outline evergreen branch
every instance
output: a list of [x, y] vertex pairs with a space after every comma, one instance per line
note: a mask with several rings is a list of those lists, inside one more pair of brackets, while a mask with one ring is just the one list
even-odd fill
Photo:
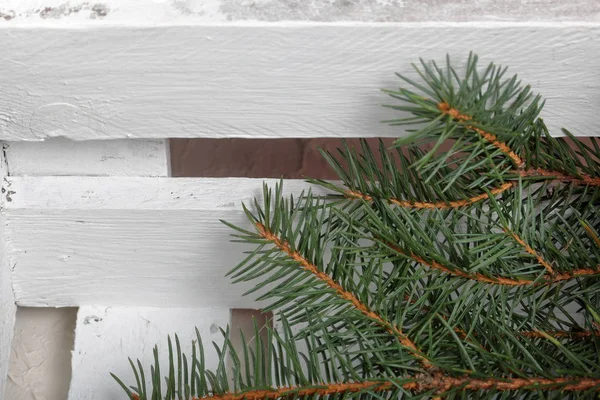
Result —
[[[561, 172], [542, 168], [528, 169], [524, 169], [526, 162], [513, 151], [506, 143], [499, 141], [495, 135], [480, 128], [470, 125], [465, 125], [466, 128], [474, 131], [509, 157], [518, 169], [514, 173], [523, 178], [534, 178], [553, 179], [558, 181], [582, 185], [600, 186], [600, 177], [593, 177], [589, 175], [583, 174], [579, 177], [570, 176]], [[446, 102], [440, 102], [437, 106], [443, 115], [447, 115], [460, 122], [475, 122], [471, 116], [462, 113], [457, 109], [452, 107]]]
[[[516, 335], [531, 338], [546, 338], [549, 336], [556, 338], [579, 339], [590, 339], [596, 337], [600, 337], [600, 326], [594, 323], [593, 326], [594, 330], [570, 331], [553, 330], [542, 332], [540, 330], [524, 331], [516, 332]], [[457, 326], [453, 328], [454, 332], [458, 334], [461, 339], [465, 340], [469, 340], [469, 334], [462, 328]], [[405, 296], [405, 299], [408, 303], [415, 304], [415, 300]], [[423, 307], [423, 311], [428, 312], [432, 311], [427, 307]], [[439, 316], [446, 321], [449, 319], [444, 315]], [[476, 333], [471, 333], [476, 337]]]
[[[236, 230], [235, 241], [257, 246], [228, 274], [235, 282], [259, 281], [245, 294], [260, 293], [258, 300], [274, 299], [265, 310], [278, 312], [277, 328], [265, 327], [266, 341], [255, 331], [254, 346], [249, 346], [242, 334], [242, 351], [232, 344], [227, 329], [223, 346], [215, 344], [219, 360], [215, 371], [207, 370], [200, 336], [193, 344], [191, 363], [182, 352], [176, 337], [176, 355], [169, 338], [169, 368], [159, 367], [158, 349], [154, 351], [155, 363], [146, 375], [140, 362], [131, 364], [135, 381], [132, 387], [115, 378], [130, 399], [253, 400], [359, 398], [366, 400], [409, 398], [495, 399], [500, 398], [590, 398], [600, 392], [600, 278], [600, 249], [600, 140], [587, 144], [565, 131], [566, 139], [553, 138], [539, 116], [544, 101], [515, 77], [504, 79], [505, 69], [491, 65], [479, 72], [476, 55], [469, 56], [464, 77], [460, 77], [449, 63], [444, 71], [433, 62], [416, 69], [424, 84], [400, 76], [418, 90], [387, 91], [404, 103], [391, 108], [413, 114], [391, 122], [395, 125], [417, 126], [389, 150], [381, 140], [377, 156], [363, 139], [360, 152], [344, 143], [337, 156], [322, 152], [343, 184], [312, 180], [334, 196], [314, 196], [311, 191], [286, 198], [279, 183], [273, 193], [265, 183], [262, 200], [255, 199], [252, 211], [243, 204], [251, 229], [224, 223]], [[418, 146], [432, 142], [430, 151]]]
[[309, 396], [327, 396], [339, 394], [360, 392], [365, 391], [376, 392], [389, 391], [398, 388], [396, 383], [389, 381], [367, 381], [363, 382], [339, 383], [322, 384], [315, 387], [307, 387], [303, 386], [274, 388], [248, 391], [239, 393], [230, 393], [219, 395], [208, 396], [201, 398], [194, 398], [190, 400], [260, 400], [285, 398], [289, 396], [296, 396], [300, 397]]
[[[211, 395], [203, 397], [194, 397], [190, 400], [273, 400], [290, 397], [299, 398], [309, 397], [314, 398], [360, 392], [380, 392], [397, 390], [398, 387], [415, 393], [432, 392], [440, 394], [456, 389], [470, 391], [477, 391], [494, 390], [498, 391], [537, 390], [555, 390], [565, 392], [571, 392], [592, 390], [600, 393], [600, 379], [596, 378], [576, 377], [568, 377], [546, 378], [541, 377], [525, 378], [512, 378], [502, 379], [498, 378], [476, 379], [469, 377], [452, 377], [439, 374], [422, 374], [404, 379], [410, 381], [403, 383], [389, 380], [383, 381], [345, 382], [325, 384], [314, 387], [299, 386], [251, 390], [238, 393], [227, 393], [220, 395]], [[131, 394], [131, 400], [139, 400], [138, 394]]]
[[[498, 187], [491, 190], [487, 193], [485, 193], [463, 200], [432, 202], [410, 201], [398, 199], [393, 197], [385, 199], [391, 204], [406, 208], [423, 209], [447, 209], [458, 208], [468, 206], [488, 199], [492, 196], [501, 194], [515, 185], [511, 182], [507, 182]], [[350, 199], [361, 199], [368, 202], [373, 201], [373, 197], [368, 194], [359, 192], [358, 190], [345, 190], [344, 195]]]
[[580, 339], [584, 339], [596, 337], [600, 337], [600, 330], [591, 330], [571, 332], [565, 331], [551, 331], [543, 332], [535, 330], [536, 331], [525, 331], [519, 332], [520, 337], [521, 336], [532, 338], [546, 338], [546, 336], [550, 336], [556, 338]]
[[588, 175], [584, 175], [580, 178], [572, 176], [556, 171], [549, 170], [541, 168], [532, 169], [513, 171], [509, 172], [509, 174], [515, 174], [522, 178], [539, 178], [546, 181], [551, 180], [578, 185], [596, 186], [600, 186], [600, 177], [593, 177]]
[[510, 286], [526, 286], [531, 285], [535, 286], [556, 284], [565, 281], [578, 278], [592, 277], [600, 276], [600, 268], [596, 270], [592, 269], [577, 269], [566, 272], [549, 275], [544, 275], [543, 280], [520, 279], [508, 278], [499, 276], [495, 277], [491, 277], [478, 273], [470, 273], [457, 269], [452, 269], [443, 265], [436, 261], [428, 261], [421, 257], [413, 253], [408, 254], [397, 246], [390, 243], [381, 242], [386, 246], [402, 256], [407, 256], [416, 262], [429, 268], [443, 272], [447, 274], [488, 284]]
[[[498, 139], [495, 135], [480, 128], [478, 128], [472, 125], [465, 125], [465, 128], [474, 131], [501, 151], [508, 156], [517, 167], [521, 168], [525, 163], [507, 144], [500, 141]], [[455, 108], [453, 108], [446, 102], [441, 102], [437, 104], [437, 108], [441, 111], [442, 115], [447, 115], [460, 122], [467, 122], [472, 121], [472, 117], [462, 113]]]
[[328, 275], [321, 271], [300, 254], [290, 248], [289, 244], [283, 241], [272, 232], [267, 229], [263, 224], [257, 222], [255, 225], [259, 233], [263, 238], [272, 243], [280, 250], [292, 259], [300, 264], [304, 269], [312, 274], [318, 279], [323, 282], [329, 287], [335, 290], [339, 297], [351, 303], [356, 309], [369, 318], [375, 321], [387, 331], [396, 337], [400, 343], [410, 351], [413, 355], [419, 359], [425, 368], [433, 368], [431, 361], [421, 352], [413, 341], [398, 327], [385, 320], [379, 315], [371, 310], [351, 293], [346, 290]]
[[463, 377], [457, 378], [441, 375], [443, 376], [434, 377], [431, 381], [423, 383], [408, 383], [402, 386], [406, 389], [418, 391], [435, 390], [439, 393], [443, 393], [455, 388], [460, 388], [463, 390], [489, 390], [508, 391], [524, 389], [529, 390], [540, 390], [583, 391], [593, 389], [600, 392], [600, 379], [596, 378], [578, 378], [570, 377], [548, 378], [537, 377], [531, 378], [525, 378], [501, 379], [497, 378], [481, 379], [473, 379], [469, 377]]
[[549, 275], [554, 275], [554, 271], [552, 267], [548, 261], [547, 261], [537, 252], [530, 246], [520, 237], [516, 233], [512, 231], [505, 227], [505, 232], [510, 236], [520, 245], [524, 248], [527, 253], [535, 257], [539, 264], [543, 266], [546, 270]]

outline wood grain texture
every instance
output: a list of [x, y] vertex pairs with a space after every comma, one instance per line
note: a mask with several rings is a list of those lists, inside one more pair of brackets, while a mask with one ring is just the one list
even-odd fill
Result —
[[[8, 182], [11, 198], [6, 210], [8, 239], [13, 246], [9, 258], [15, 264], [14, 285], [18, 305], [26, 306], [60, 306], [101, 304], [108, 306], [212, 306], [238, 308], [260, 308], [260, 304], [240, 295], [249, 287], [242, 284], [234, 285], [223, 275], [243, 258], [243, 252], [252, 247], [229, 243], [232, 230], [221, 223], [219, 218], [246, 227], [248, 222], [241, 208], [241, 202], [251, 203], [252, 197], [261, 195], [262, 179], [125, 178], [41, 177], [11, 177]], [[301, 181], [290, 181], [285, 184], [286, 191], [297, 193], [308, 185]]]
[[116, 140], [79, 142], [60, 138], [55, 138], [40, 142], [14, 142], [6, 143], [5, 150], [11, 176], [60, 176], [64, 175], [101, 176], [168, 176], [169, 166], [169, 157], [168, 140], [164, 139], [156, 140]]
[[[16, 308], [14, 293], [12, 285], [12, 270], [14, 266], [10, 262], [8, 254], [10, 250], [10, 244], [8, 241], [6, 233], [6, 216], [3, 211], [6, 202], [4, 196], [0, 196], [0, 399], [5, 392], [11, 349], [11, 343], [14, 331]], [[3, 152], [0, 152], [0, 178], [5, 180], [7, 171], [6, 164]]]
[[471, 49], [480, 54], [484, 62], [493, 61], [506, 65], [548, 99], [543, 116], [554, 134], [560, 135], [559, 127], [566, 126], [579, 136], [597, 135], [597, 110], [600, 105], [600, 25], [596, 23], [486, 23], [359, 24], [355, 23], [327, 24], [293, 23], [220, 25], [156, 26], [147, 28], [115, 27], [76, 30], [41, 28], [0, 30], [1, 59], [4, 66], [0, 79], [0, 140], [41, 140], [52, 137], [66, 137], [80, 140], [122, 138], [211, 137], [244, 137], [248, 138], [401, 136], [402, 129], [386, 126], [378, 121], [400, 116], [380, 104], [393, 102], [379, 90], [398, 87], [401, 83], [393, 74], [398, 72], [414, 77], [409, 64], [420, 58], [442, 60], [448, 52], [461, 65]]
[[[191, 342], [196, 338], [194, 328], [197, 327], [200, 332], [206, 352], [206, 367], [214, 370], [219, 362], [211, 342], [222, 345], [223, 339], [219, 328], [224, 328], [228, 325], [230, 317], [229, 309], [220, 307], [214, 308], [149, 308], [145, 307], [123, 308], [115, 308], [100, 306], [80, 307], [77, 318], [76, 341], [72, 359], [73, 377], [68, 400], [115, 400], [124, 398], [124, 393], [108, 373], [113, 372], [127, 383], [135, 383], [135, 379], [126, 358], [139, 359], [145, 367], [145, 375], [149, 377], [149, 367], [153, 362], [152, 350], [155, 344], [159, 346], [160, 364], [163, 368], [168, 368], [168, 357], [167, 336], [177, 333], [184, 353], [191, 354]], [[165, 374], [169, 372], [160, 370]]]

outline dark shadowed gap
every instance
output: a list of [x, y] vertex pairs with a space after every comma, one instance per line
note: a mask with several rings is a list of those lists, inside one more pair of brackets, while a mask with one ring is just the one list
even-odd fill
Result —
[[[281, 139], [245, 139], [233, 138], [229, 139], [170, 139], [172, 177], [238, 177], [299, 179], [307, 177], [325, 179], [339, 179], [318, 151], [319, 147], [336, 154], [336, 148], [342, 146], [342, 140], [338, 138]], [[369, 138], [368, 143], [378, 157], [378, 138]], [[346, 139], [349, 145], [360, 149], [359, 138]], [[387, 148], [392, 146], [394, 138], [382, 138]], [[439, 149], [443, 152], [448, 149], [451, 145], [450, 140]], [[591, 138], [580, 138], [584, 144], [591, 146]], [[566, 139], [572, 148], [576, 148], [571, 140]], [[421, 147], [425, 149], [431, 148], [431, 143]]]
[[[343, 144], [340, 138], [280, 139], [174, 139], [170, 139], [172, 177], [236, 177], [300, 179], [306, 177], [325, 179], [339, 179], [318, 151], [319, 147], [335, 153], [336, 148]], [[369, 143], [375, 152], [379, 147], [377, 138], [370, 138]], [[359, 139], [346, 139], [351, 146], [360, 147]], [[392, 145], [394, 139], [384, 138], [387, 147]]]
[[[273, 327], [273, 314], [270, 312], [264, 312], [260, 310], [252, 309], [242, 309], [237, 308], [231, 309], [230, 326], [230, 336], [233, 347], [241, 360], [243, 360], [243, 348], [242, 335], [250, 348], [254, 349], [257, 343], [257, 335], [262, 345], [262, 349], [266, 354], [268, 342], [268, 335], [266, 327]], [[246, 376], [245, 364], [242, 361], [241, 370], [242, 376]], [[233, 367], [231, 358], [230, 357], [228, 367], [231, 368]], [[258, 330], [258, 336], [256, 333]]]

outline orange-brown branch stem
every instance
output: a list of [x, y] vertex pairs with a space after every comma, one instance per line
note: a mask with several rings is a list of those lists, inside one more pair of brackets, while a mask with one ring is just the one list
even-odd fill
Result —
[[554, 271], [552, 267], [549, 262], [544, 259], [540, 254], [529, 245], [520, 237], [516, 233], [509, 230], [505, 228], [505, 232], [513, 238], [518, 244], [524, 248], [527, 253], [535, 257], [539, 264], [543, 266], [546, 270], [549, 275], [554, 275]]
[[464, 271], [455, 269], [451, 269], [435, 261], [428, 261], [421, 257], [413, 253], [407, 254], [397, 246], [387, 243], [387, 246], [399, 254], [409, 257], [418, 263], [433, 269], [441, 271], [451, 275], [486, 283], [499, 285], [512, 286], [539, 285], [543, 285], [552, 284], [580, 277], [593, 276], [600, 276], [600, 270], [588, 269], [578, 269], [562, 273], [556, 273], [552, 275], [546, 275], [544, 281], [539, 281], [528, 279], [518, 279], [502, 277], [489, 277], [479, 273], [468, 273]]
[[567, 175], [558, 171], [547, 170], [540, 168], [512, 171], [514, 173], [523, 178], [538, 178], [546, 180], [553, 180], [577, 185], [600, 186], [600, 178], [594, 177], [587, 175], [582, 175], [581, 178]]
[[[594, 337], [600, 337], [600, 331], [596, 330], [597, 331], [581, 331], [577, 332], [559, 331], [551, 331], [543, 332], [547, 335], [556, 338], [584, 339]], [[547, 338], [544, 334], [539, 331], [523, 331], [518, 333], [521, 336], [533, 338]]]
[[280, 250], [302, 266], [303, 269], [309, 272], [336, 292], [339, 297], [350, 302], [354, 308], [358, 310], [364, 315], [375, 321], [398, 339], [398, 341], [420, 360], [423, 366], [427, 368], [431, 368], [432, 364], [422, 353], [411, 339], [398, 327], [385, 320], [379, 315], [371, 310], [350, 292], [346, 290], [328, 275], [320, 270], [313, 264], [296, 251], [293, 251], [288, 243], [282, 240], [260, 223], [255, 223], [256, 227], [260, 235], [267, 240], [271, 242]]
[[[470, 125], [466, 125], [466, 128], [474, 131], [501, 151], [510, 158], [517, 167], [521, 168], [525, 163], [507, 144], [500, 141], [498, 139], [495, 135], [482, 129]], [[468, 115], [460, 113], [460, 111], [454, 108], [451, 108], [449, 104], [445, 102], [438, 103], [438, 108], [442, 113], [450, 116], [457, 121], [464, 122], [472, 121], [472, 117]]]
[[[320, 397], [338, 394], [364, 392], [362, 391], [379, 392], [390, 391], [400, 388], [417, 393], [432, 391], [438, 394], [446, 392], [454, 388], [471, 391], [490, 390], [508, 391], [515, 390], [535, 390], [572, 392], [590, 390], [600, 391], [600, 378], [572, 377], [545, 378], [541, 377], [502, 379], [498, 378], [480, 379], [474, 379], [466, 376], [460, 377], [452, 377], [439, 374], [421, 374], [407, 377], [410, 382], [400, 383], [395, 383], [391, 381], [372, 381], [324, 384], [314, 387], [305, 387], [295, 386], [247, 391], [238, 393], [227, 393], [219, 395], [212, 395], [199, 398], [193, 398], [193, 400], [274, 400], [291, 396], [297, 397], [316, 396]], [[139, 395], [133, 394], [132, 399], [139, 400]]]
[[[398, 198], [389, 198], [388, 203], [407, 208], [426, 209], [444, 209], [457, 208], [467, 206], [489, 198], [488, 192], [466, 199], [446, 202], [442, 201], [436, 202], [420, 202], [397, 199]], [[371, 201], [374, 199], [370, 195], [354, 190], [348, 190], [344, 193], [347, 198], [354, 199], [362, 199], [366, 201]], [[491, 190], [490, 193], [495, 196], [511, 188], [515, 183], [507, 182], [498, 187]]]
[[[466, 124], [466, 128], [474, 131], [510, 158], [517, 167], [516, 173], [520, 176], [529, 178], [533, 177], [546, 178], [576, 184], [595, 186], [600, 186], [600, 178], [582, 174], [578, 177], [571, 176], [558, 171], [549, 170], [541, 168], [524, 170], [525, 161], [519, 156], [505, 143], [501, 141], [493, 134], [475, 126]], [[466, 122], [473, 121], [471, 116], [462, 113], [445, 102], [439, 102], [438, 107], [442, 114], [447, 115], [460, 122]]]

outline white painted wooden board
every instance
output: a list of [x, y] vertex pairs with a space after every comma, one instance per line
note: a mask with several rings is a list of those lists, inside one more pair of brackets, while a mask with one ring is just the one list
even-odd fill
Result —
[[486, 0], [446, 0], [442, 2], [435, 0], [350, 0], [346, 1], [316, 0], [305, 2], [294, 0], [189, 0], [167, 1], [127, 0], [105, 0], [97, 3], [81, 0], [1, 0], [0, 5], [0, 22], [10, 26], [89, 26], [111, 24], [185, 24], [205, 22], [258, 21], [360, 21], [383, 22], [448, 21], [596, 21], [600, 15], [600, 6], [596, 0], [573, 0], [566, 2], [559, 0], [538, 0], [534, 1], [511, 0], [494, 1]]
[[133, 27], [129, 26], [88, 25], [76, 31], [71, 25], [59, 24], [60, 28], [12, 28], [6, 23], [0, 30], [0, 61], [3, 67], [0, 77], [0, 140], [42, 140], [53, 136], [79, 139], [194, 137], [336, 137], [399, 136], [403, 130], [378, 123], [400, 115], [380, 105], [392, 101], [379, 90], [398, 87], [402, 84], [393, 74], [398, 72], [414, 77], [410, 64], [420, 58], [442, 60], [449, 52], [459, 64], [465, 60], [470, 49], [480, 54], [483, 62], [495, 61], [508, 66], [547, 98], [543, 116], [554, 134], [564, 125], [578, 135], [589, 136], [598, 134], [597, 113], [600, 103], [600, 26], [597, 21], [582, 23], [539, 22], [407, 23], [251, 23], [199, 24]]
[[[14, 265], [10, 264], [10, 244], [7, 239], [6, 232], [6, 218], [4, 213], [0, 213], [0, 398], [3, 394], [5, 389], [10, 353], [15, 321], [16, 307], [11, 278]], [[6, 164], [3, 152], [0, 152], [0, 178], [6, 179]], [[6, 200], [3, 194], [0, 197], [0, 210], [5, 207]]]
[[177, 333], [181, 342], [183, 353], [191, 355], [191, 342], [196, 339], [194, 327], [197, 327], [202, 337], [206, 352], [206, 368], [216, 369], [218, 359], [211, 342], [223, 345], [223, 338], [219, 328], [224, 328], [229, 324], [230, 310], [224, 307], [204, 308], [154, 308], [142, 307], [128, 308], [97, 306], [84, 306], [79, 309], [77, 320], [76, 341], [72, 361], [73, 376], [68, 400], [117, 400], [125, 398], [124, 393], [108, 373], [113, 372], [128, 384], [135, 384], [134, 375], [130, 368], [127, 358], [140, 359], [145, 368], [145, 375], [149, 376], [149, 368], [153, 361], [152, 350], [155, 344], [159, 346], [161, 372], [164, 377], [168, 374], [168, 357], [167, 336]]
[[[16, 142], [4, 143], [4, 154], [7, 158], [8, 169], [11, 176], [32, 175], [126, 175], [169, 176], [168, 140], [134, 140], [84, 141], [76, 142], [60, 138], [54, 138], [41, 142]], [[9, 379], [2, 398], [10, 400], [66, 399], [71, 380], [71, 358], [74, 341], [76, 308], [25, 308], [19, 307], [17, 311], [9, 368]], [[86, 363], [85, 350], [78, 353], [77, 363]], [[108, 336], [103, 337], [105, 343], [110, 340], [119, 341], [120, 337]]]
[[[241, 207], [241, 202], [251, 203], [253, 196], [261, 196], [262, 180], [258, 179], [79, 177], [10, 177], [7, 186], [11, 199], [6, 208], [7, 235], [13, 249], [8, 257], [15, 266], [13, 279], [17, 304], [25, 306], [58, 306], [102, 304], [108, 306], [207, 306], [260, 308], [260, 304], [240, 295], [249, 287], [241, 284], [234, 285], [223, 275], [244, 258], [242, 252], [253, 248], [228, 241], [233, 230], [220, 223], [219, 218], [244, 226], [249, 226]], [[298, 193], [308, 185], [302, 181], [288, 181], [284, 186], [288, 192]]]
[[168, 176], [170, 168], [168, 140], [163, 139], [153, 140], [117, 140], [95, 141], [74, 141], [61, 138], [53, 138], [40, 142], [15, 142], [5, 143], [5, 152], [11, 176], [55, 176], [72, 175], [95, 176]]

